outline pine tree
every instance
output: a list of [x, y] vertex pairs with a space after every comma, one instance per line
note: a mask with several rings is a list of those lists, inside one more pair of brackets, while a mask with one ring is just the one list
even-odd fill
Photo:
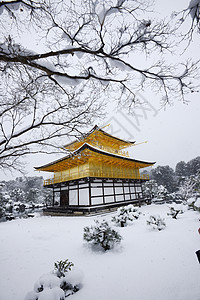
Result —
[[84, 240], [95, 245], [100, 245], [105, 251], [109, 250], [114, 247], [115, 244], [119, 244], [120, 243], [122, 238], [118, 232], [114, 230], [109, 226], [108, 222], [104, 220], [101, 222], [100, 222], [97, 220], [95, 220], [95, 225], [89, 226], [84, 228], [84, 234], [83, 236]]
[[121, 225], [119, 226], [124, 227], [126, 226], [128, 221], [132, 221], [139, 218], [139, 214], [140, 214], [136, 208], [135, 209], [133, 205], [130, 205], [126, 206], [118, 208], [116, 216], [115, 215], [112, 219], [112, 222], [116, 222], [114, 223]]

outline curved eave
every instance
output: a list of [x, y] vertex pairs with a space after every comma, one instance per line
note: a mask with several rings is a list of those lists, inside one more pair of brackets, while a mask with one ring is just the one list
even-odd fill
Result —
[[137, 164], [139, 168], [143, 168], [146, 167], [151, 166], [156, 163], [154, 162], [148, 162], [134, 159], [118, 155], [101, 150], [90, 145], [86, 143], [85, 144], [71, 154], [53, 162], [39, 167], [35, 167], [36, 170], [40, 171], [55, 172], [59, 170], [63, 170], [67, 168], [72, 168], [70, 167], [76, 166], [85, 162], [89, 159], [90, 155], [89, 156], [87, 152], [85, 155], [80, 156], [80, 159], [76, 156], [81, 153], [84, 154], [83, 152], [87, 150], [92, 153], [97, 154], [99, 154], [101, 157], [114, 158], [124, 162], [128, 162]]
[[150, 162], [138, 160], [123, 156], [107, 152], [91, 146], [92, 145], [85, 144], [84, 143], [83, 148], [88, 149], [93, 152], [95, 152], [105, 156], [110, 157], [116, 158], [124, 161], [133, 162], [139, 164], [140, 164], [140, 168], [149, 167], [147, 166], [151, 166], [156, 163], [154, 162]]
[[90, 135], [94, 134], [95, 131], [100, 132], [105, 136], [109, 137], [109, 138], [114, 140], [121, 144], [121, 149], [131, 146], [136, 143], [134, 142], [136, 141], [129, 141], [123, 140], [108, 133], [99, 128], [96, 124], [94, 127], [88, 134], [84, 135], [82, 139], [78, 140], [76, 140], [68, 144], [64, 145], [64, 148], [71, 150], [73, 150], [78, 149], [76, 148], [80, 146], [80, 144], [84, 143], [84, 139], [88, 138]]

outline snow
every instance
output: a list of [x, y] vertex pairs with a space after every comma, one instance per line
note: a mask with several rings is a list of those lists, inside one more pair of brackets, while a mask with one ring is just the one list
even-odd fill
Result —
[[191, 0], [189, 5], [188, 8], [190, 9], [200, 4], [200, 0]]
[[55, 286], [57, 287], [49, 288], [44, 288], [44, 289], [41, 293], [37, 293], [33, 291], [32, 292], [28, 292], [24, 299], [25, 300], [53, 300], [64, 299], [64, 294], [63, 290], [59, 287]]
[[195, 207], [200, 208], [200, 198], [197, 198], [197, 199], [194, 204]]
[[38, 300], [58, 300], [58, 299], [60, 300], [61, 298], [64, 299], [64, 293], [62, 289], [58, 287], [55, 287], [51, 289], [48, 288], [44, 289], [44, 290], [38, 298]]
[[193, 204], [196, 200], [196, 199], [192, 197], [187, 200], [187, 204], [189, 205]]
[[[133, 224], [124, 228], [115, 226], [110, 222], [115, 213], [110, 213], [102, 216], [78, 217], [51, 217], [43, 216], [35, 218], [14, 220], [0, 224], [0, 300], [28, 300], [24, 297], [29, 293], [29, 299], [35, 300], [35, 293], [28, 291], [33, 291], [34, 283], [44, 274], [49, 273], [53, 270], [55, 261], [68, 259], [74, 263], [75, 267], [82, 271], [82, 288], [68, 299], [77, 300], [111, 300], [128, 300], [133, 299], [142, 300], [146, 299], [151, 300], [200, 300], [200, 287], [199, 283], [200, 273], [200, 267], [195, 253], [200, 247], [200, 237], [198, 233], [200, 214], [191, 210], [186, 211], [176, 220], [167, 215], [169, 209], [167, 204], [157, 205], [152, 204], [140, 208], [141, 213], [138, 220], [134, 220]], [[83, 239], [83, 227], [92, 225], [94, 219], [102, 220], [106, 219], [123, 237], [121, 244], [109, 251], [94, 251]], [[153, 231], [146, 223], [148, 216], [157, 214], [166, 219], [166, 228], [161, 231]], [[55, 300], [58, 294], [63, 292], [54, 283], [51, 290], [51, 296], [49, 296], [50, 288], [46, 287], [38, 300]], [[78, 277], [71, 271], [71, 276]]]
[[4, 7], [2, 5], [0, 8], [0, 15], [3, 13], [4, 9]]
[[119, 9], [115, 7], [112, 7], [107, 11], [106, 16], [112, 15], [111, 14], [119, 12]]
[[61, 76], [57, 75], [54, 75], [54, 77], [56, 80], [57, 81], [61, 84], [63, 84], [71, 86], [75, 86], [79, 85], [82, 81], [82, 80], [74, 78], [71, 78], [66, 75], [65, 77], [65, 75]]
[[176, 210], [185, 211], [186, 210], [186, 206], [182, 204], [171, 204], [170, 206], [169, 204], [169, 209], [170, 207], [175, 209]]
[[[20, 8], [20, 3], [18, 2], [11, 2], [13, 3], [9, 4], [9, 8], [11, 8], [11, 9], [16, 11], [17, 10]], [[7, 3], [7, 5], [8, 5], [8, 4]]]
[[70, 40], [69, 35], [64, 32], [62, 34], [62, 38], [67, 40], [67, 41], [71, 42], [71, 38]]
[[76, 51], [75, 53], [78, 58], [78, 59], [82, 59], [85, 53], [81, 51]]
[[99, 19], [99, 22], [102, 24], [105, 18], [106, 10], [104, 6], [103, 8], [98, 15]]
[[200, 5], [200, 0], [191, 0], [188, 8], [190, 9], [190, 14], [193, 20], [194, 19], [195, 19], [197, 12], [198, 14], [197, 10]]
[[46, 288], [51, 288], [51, 289], [57, 286], [58, 288], [60, 285], [60, 280], [56, 275], [50, 274], [46, 274], [42, 275], [39, 279], [40, 280], [37, 280], [34, 286], [34, 291], [38, 292], [38, 290], [42, 285], [44, 288], [48, 287]]
[[79, 285], [79, 283], [82, 283], [84, 276], [84, 275], [83, 271], [78, 268], [73, 268], [72, 271], [68, 272], [66, 275], [64, 280], [65, 280], [73, 286]]

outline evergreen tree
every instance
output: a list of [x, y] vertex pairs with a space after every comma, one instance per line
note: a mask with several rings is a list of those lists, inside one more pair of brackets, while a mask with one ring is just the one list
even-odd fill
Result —
[[196, 175], [199, 171], [200, 173], [200, 156], [198, 157], [197, 157], [191, 160], [187, 163], [188, 175]]
[[173, 169], [171, 167], [167, 166], [158, 166], [157, 168], [153, 169], [152, 168], [151, 175], [152, 179], [153, 179], [159, 184], [157, 185], [162, 185], [167, 188], [168, 191], [170, 192], [174, 192], [177, 188], [177, 183], [175, 173]]
[[88, 226], [84, 228], [84, 234], [83, 236], [84, 240], [95, 245], [100, 245], [105, 251], [109, 250], [115, 246], [113, 245], [120, 243], [122, 238], [118, 232], [114, 230], [109, 226], [108, 222], [104, 220], [101, 222], [100, 222], [97, 220], [95, 220], [95, 225], [93, 226]]
[[175, 168], [175, 172], [176, 176], [186, 176], [188, 175], [188, 171], [187, 164], [183, 161], [181, 161], [177, 163]]
[[140, 211], [139, 213], [137, 209], [131, 204], [126, 206], [118, 208], [117, 213], [112, 219], [112, 222], [116, 222], [114, 223], [121, 225], [119, 226], [124, 227], [126, 226], [128, 221], [132, 221], [139, 218]]

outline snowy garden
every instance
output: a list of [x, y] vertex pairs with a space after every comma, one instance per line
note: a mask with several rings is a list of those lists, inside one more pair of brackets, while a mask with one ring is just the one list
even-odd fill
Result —
[[[200, 268], [195, 252], [200, 248], [200, 236], [198, 232], [200, 215], [198, 211], [194, 211], [191, 206], [194, 200], [190, 199], [189, 205], [174, 205], [168, 204], [154, 205], [145, 205], [140, 208], [129, 206], [128, 209], [123, 209], [104, 215], [84, 217], [50, 217], [37, 215], [33, 218], [25, 219], [19, 219], [0, 223], [0, 237], [1, 241], [0, 254], [1, 259], [0, 300], [59, 300], [70, 295], [70, 299], [88, 300], [93, 299], [106, 300], [115, 299], [119, 300], [124, 299], [173, 300], [200, 299], [200, 288], [199, 284]], [[102, 226], [101, 230], [109, 227], [121, 237], [117, 242], [113, 242], [108, 250], [102, 248], [99, 242], [102, 236], [100, 236], [98, 241], [91, 238], [98, 224]], [[122, 227], [118, 220], [126, 220]], [[180, 211], [174, 218], [173, 210]], [[83, 236], [89, 232], [90, 239]], [[161, 221], [156, 225], [154, 220]]]
[[42, 216], [42, 208], [51, 202], [51, 191], [44, 189], [42, 177], [27, 177], [0, 183], [0, 201], [1, 205], [0, 214], [0, 265], [1, 269], [0, 288], [0, 300], [63, 300], [67, 298], [86, 300], [134, 299], [141, 300], [200, 300], [199, 280], [200, 276], [200, 266], [195, 252], [200, 249], [200, 236], [198, 232], [200, 225], [200, 181], [199, 168], [200, 158], [198, 157], [187, 163], [179, 162], [174, 172], [169, 166], [159, 166], [151, 170], [150, 179], [143, 186], [144, 197], [152, 199], [151, 205], [144, 204], [140, 207], [131, 205], [120, 207], [116, 211], [104, 214], [84, 216], [52, 217]]

